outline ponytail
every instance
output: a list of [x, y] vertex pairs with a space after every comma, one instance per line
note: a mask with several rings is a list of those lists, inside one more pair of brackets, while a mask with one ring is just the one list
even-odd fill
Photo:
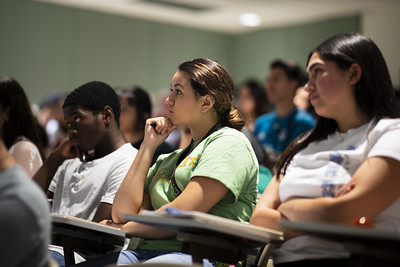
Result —
[[237, 109], [232, 107], [230, 111], [225, 117], [221, 118], [221, 123], [222, 121], [223, 125], [233, 128], [240, 131], [243, 127], [244, 127], [245, 123], [244, 119]]

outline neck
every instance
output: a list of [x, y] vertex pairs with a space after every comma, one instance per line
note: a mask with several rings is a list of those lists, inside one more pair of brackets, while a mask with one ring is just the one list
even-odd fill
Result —
[[246, 123], [245, 123], [247, 128], [252, 131], [254, 131], [255, 119], [253, 118], [249, 119], [246, 119]]
[[204, 120], [204, 121], [200, 126], [200, 124], [193, 127], [190, 127], [191, 135], [192, 133], [192, 138], [194, 141], [198, 141], [204, 138], [205, 136], [211, 129], [213, 127], [219, 122], [219, 119], [218, 118], [214, 118], [212, 119]]
[[128, 132], [123, 132], [123, 136], [124, 136], [127, 142], [132, 143], [137, 143], [142, 140], [143, 140], [144, 136], [144, 132], [140, 131], [133, 131], [135, 132], [130, 131]]
[[96, 159], [101, 158], [113, 152], [126, 143], [126, 141], [119, 129], [115, 131], [110, 131], [108, 135], [104, 138], [102, 142], [101, 142], [95, 147], [94, 152], [94, 156], [90, 159], [92, 160]]
[[352, 129], [357, 128], [363, 125], [368, 122], [368, 120], [358, 115], [354, 116], [348, 115], [348, 116], [341, 120], [336, 120], [338, 125], [338, 129], [340, 133], [345, 133]]
[[275, 109], [278, 117], [284, 117], [286, 116], [294, 110], [296, 106], [294, 104], [292, 100], [281, 103], [276, 103], [275, 105]]

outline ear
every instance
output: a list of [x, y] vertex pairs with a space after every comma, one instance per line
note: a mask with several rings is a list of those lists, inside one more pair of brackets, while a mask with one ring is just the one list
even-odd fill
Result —
[[293, 95], [297, 94], [296, 93], [296, 91], [299, 86], [299, 82], [296, 80], [289, 80], [289, 85], [290, 83], [291, 88], [293, 88]]
[[203, 96], [202, 108], [202, 112], [205, 112], [213, 108], [213, 107], [215, 103], [215, 98], [213, 96], [206, 94], [208, 95]]
[[350, 80], [349, 78], [350, 85], [355, 85], [360, 79], [362, 74], [362, 70], [359, 64], [357, 63], [353, 63], [350, 67], [349, 69], [350, 73]]
[[105, 125], [109, 125], [114, 118], [114, 114], [113, 110], [110, 106], [106, 105], [103, 110], [102, 115], [103, 117], [103, 121], [107, 124]]

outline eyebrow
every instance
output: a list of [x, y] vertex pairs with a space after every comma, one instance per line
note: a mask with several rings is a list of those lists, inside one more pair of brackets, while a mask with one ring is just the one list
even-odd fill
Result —
[[70, 114], [66, 116], [64, 116], [64, 119], [67, 120], [67, 118], [75, 115], [82, 115], [82, 112], [78, 111], [75, 111]]
[[311, 72], [316, 66], [322, 64], [319, 62], [315, 62], [317, 63], [313, 63], [307, 70], [307, 73]]
[[179, 86], [183, 88], [183, 85], [180, 83], [175, 83], [177, 84], [172, 85], [174, 84], [171, 84], [171, 87], [175, 87]]

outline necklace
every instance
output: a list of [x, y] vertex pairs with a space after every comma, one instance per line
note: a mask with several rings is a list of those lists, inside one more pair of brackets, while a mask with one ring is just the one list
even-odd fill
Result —
[[185, 149], [179, 157], [177, 161], [175, 169], [172, 175], [171, 182], [173, 188], [176, 195], [177, 196], [179, 196], [182, 192], [178, 186], [175, 179], [175, 172], [177, 167], [186, 157], [193, 149], [205, 139], [213, 133], [220, 129], [222, 127], [222, 123], [220, 122], [219, 122], [215, 124], [199, 142], [192, 148], [192, 146], [194, 142], [193, 138], [190, 143]]

